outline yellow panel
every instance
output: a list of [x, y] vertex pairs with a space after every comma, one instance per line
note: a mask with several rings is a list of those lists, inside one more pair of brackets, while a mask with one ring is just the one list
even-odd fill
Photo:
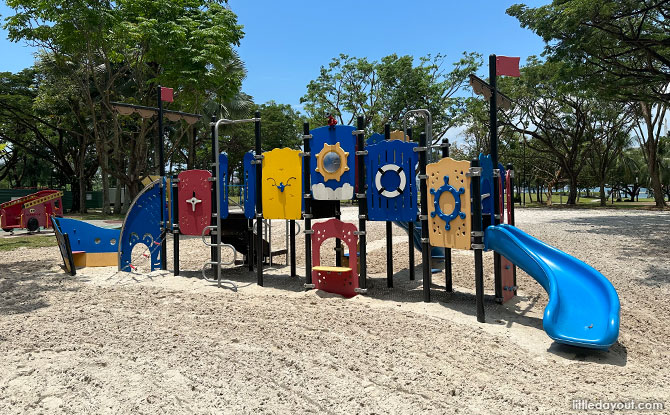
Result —
[[74, 263], [75, 268], [81, 268], [86, 266], [86, 255], [85, 251], [80, 253], [73, 253], [73, 257]]
[[404, 131], [396, 130], [395, 130], [390, 133], [390, 139], [392, 140], [409, 141], [408, 137], [404, 134]]
[[[465, 175], [470, 169], [470, 161], [457, 161], [450, 158], [444, 158], [438, 162], [427, 165], [428, 185], [428, 203], [429, 239], [432, 246], [469, 250], [471, 246], [471, 204], [470, 185], [471, 179]], [[458, 195], [461, 203], [461, 212], [465, 213], [464, 219], [459, 216], [449, 222], [450, 230], [445, 229], [446, 222], [438, 216], [433, 217], [435, 195], [431, 192], [432, 188], [436, 191], [445, 184], [444, 176], [449, 176], [449, 184], [457, 190], [463, 188], [464, 193]], [[450, 215], [454, 211], [455, 203], [454, 197], [450, 192], [446, 191], [440, 195], [439, 206], [446, 215]]]
[[86, 266], [90, 267], [118, 266], [118, 252], [106, 252], [104, 253], [86, 253]]
[[267, 219], [292, 219], [297, 220], [301, 219], [302, 199], [302, 158], [299, 150], [294, 150], [287, 148], [280, 148], [263, 153], [262, 170], [262, 199], [263, 217]]
[[312, 268], [314, 271], [329, 272], [351, 272], [353, 268], [345, 267], [321, 266], [315, 266]]

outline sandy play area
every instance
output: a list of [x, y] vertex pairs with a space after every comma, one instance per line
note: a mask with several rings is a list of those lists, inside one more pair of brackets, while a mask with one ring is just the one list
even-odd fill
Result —
[[[197, 237], [181, 241], [182, 277], [160, 272], [145, 274], [149, 262], [136, 273], [117, 273], [115, 268], [81, 269], [74, 278], [61, 271], [58, 248], [21, 249], [0, 253], [0, 414], [50, 413], [306, 413], [371, 414], [390, 413], [483, 414], [588, 413], [572, 409], [572, 400], [665, 401], [665, 410], [639, 413], [668, 413], [670, 409], [670, 247], [667, 237], [670, 226], [669, 213], [611, 210], [559, 210], [517, 209], [517, 225], [521, 229], [593, 265], [613, 282], [621, 300], [621, 326], [619, 340], [608, 352], [584, 350], [556, 344], [542, 331], [542, 313], [548, 297], [536, 281], [519, 271], [519, 298], [502, 306], [492, 302], [492, 253], [485, 254], [487, 299], [485, 324], [476, 323], [472, 252], [454, 251], [454, 293], [445, 293], [443, 274], [433, 277], [433, 303], [423, 304], [419, 267], [416, 281], [408, 281], [406, 234], [394, 226], [395, 288], [386, 289], [384, 223], [368, 223], [370, 293], [349, 300], [317, 291], [303, 291], [304, 277], [290, 278], [288, 268], [278, 265], [266, 272], [265, 287], [257, 287], [255, 275], [242, 268], [224, 270], [224, 275], [238, 284], [238, 292], [218, 288], [198, 277], [209, 251]], [[299, 275], [304, 275], [304, 234], [298, 236]], [[283, 223], [276, 221], [274, 236], [276, 248], [283, 245]], [[355, 222], [356, 209], [346, 208], [343, 219]]]

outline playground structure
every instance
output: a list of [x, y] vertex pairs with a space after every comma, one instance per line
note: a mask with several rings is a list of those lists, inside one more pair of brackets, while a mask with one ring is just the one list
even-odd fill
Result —
[[[304, 219], [305, 251], [305, 288], [326, 290], [348, 297], [368, 293], [366, 221], [384, 221], [387, 228], [387, 287], [393, 287], [392, 223], [397, 223], [409, 233], [409, 279], [414, 279], [414, 248], [422, 252], [423, 301], [430, 302], [432, 274], [443, 271], [435, 264], [443, 264], [447, 291], [453, 291], [451, 279], [451, 249], [474, 250], [475, 297], [478, 322], [484, 322], [484, 276], [482, 254], [485, 250], [494, 251], [495, 299], [500, 303], [513, 299], [517, 290], [515, 265], [519, 267], [540, 283], [550, 295], [543, 322], [546, 333], [558, 342], [584, 347], [606, 349], [617, 340], [619, 327], [619, 301], [615, 290], [604, 276], [586, 264], [526, 234], [514, 226], [513, 191], [513, 168], [499, 165], [496, 153], [470, 161], [450, 159], [448, 142], [442, 143], [440, 160], [432, 144], [430, 112], [418, 109], [407, 115], [425, 117], [426, 126], [417, 143], [413, 142], [411, 128], [404, 127], [399, 139], [392, 140], [390, 128], [365, 141], [364, 121], [360, 116], [356, 126], [327, 126], [310, 130], [308, 123], [303, 127], [303, 149], [273, 149], [263, 152], [260, 131], [260, 113], [247, 120], [212, 120], [212, 171], [198, 170], [185, 171], [170, 180], [171, 197], [167, 198], [168, 183], [164, 177], [147, 186], [132, 203], [118, 237], [118, 271], [133, 271], [131, 253], [136, 245], [143, 245], [152, 270], [167, 269], [164, 246], [167, 232], [174, 234], [174, 274], [179, 276], [179, 234], [201, 236], [205, 246], [211, 247], [211, 258], [201, 268], [205, 280], [236, 289], [235, 283], [223, 279], [222, 265], [243, 265], [256, 272], [258, 286], [264, 285], [264, 259], [273, 257], [263, 227], [269, 220], [287, 220], [289, 242], [283, 254], [290, 255], [290, 276], [296, 276], [295, 220]], [[238, 211], [231, 210], [228, 202], [227, 156], [219, 150], [219, 126], [238, 123], [254, 123], [256, 136], [255, 149], [245, 155], [243, 162], [243, 202]], [[339, 202], [352, 199], [358, 202], [358, 226], [340, 221]], [[335, 238], [336, 259], [333, 267], [321, 262], [322, 242]], [[227, 264], [222, 262], [221, 248], [232, 250], [234, 259]], [[65, 243], [73, 244], [72, 232], [58, 232]], [[209, 278], [205, 272], [212, 267], [215, 278]], [[328, 218], [326, 222], [312, 223], [316, 218]], [[67, 269], [68, 255], [66, 248], [63, 255]], [[237, 262], [237, 253], [243, 254], [243, 261]], [[341, 244], [348, 247], [348, 258]]]
[[12, 232], [17, 229], [26, 229], [30, 232], [35, 232], [42, 228], [48, 228], [52, 227], [51, 216], [62, 216], [63, 212], [63, 207], [62, 202], [63, 192], [55, 190], [44, 190], [10, 201], [0, 204], [0, 228], [6, 232]]

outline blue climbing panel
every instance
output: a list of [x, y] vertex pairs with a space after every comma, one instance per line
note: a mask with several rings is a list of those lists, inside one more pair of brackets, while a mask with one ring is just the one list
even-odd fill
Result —
[[493, 186], [493, 166], [491, 156], [480, 154], [479, 159], [482, 170], [480, 181], [481, 182], [482, 214], [490, 214], [492, 218], [494, 211]]
[[366, 147], [369, 146], [385, 141], [385, 137], [383, 134], [377, 133], [373, 133], [370, 137], [366, 139]]
[[244, 213], [246, 218], [251, 219], [255, 217], [256, 183], [256, 165], [251, 163], [254, 159], [254, 153], [250, 151], [243, 156], [243, 168], [244, 172], [243, 185], [243, 195]]
[[119, 271], [131, 272], [132, 259], [131, 255], [134, 247], [138, 244], [143, 244], [149, 249], [151, 261], [151, 271], [160, 270], [164, 259], [160, 259], [161, 223], [160, 209], [163, 208], [167, 216], [167, 205], [161, 202], [162, 191], [160, 184], [161, 180], [165, 183], [163, 178], [155, 181], [143, 189], [133, 202], [126, 216], [121, 230], [119, 244]]
[[[310, 131], [312, 137], [310, 141], [311, 155], [310, 160], [311, 182], [311, 189], [313, 198], [319, 200], [343, 200], [352, 199], [354, 195], [355, 171], [355, 137], [352, 133], [356, 129], [351, 126], [337, 126], [331, 127], [325, 126]], [[337, 146], [329, 151], [324, 147], [328, 146]]]
[[54, 218], [56, 219], [60, 232], [68, 234], [72, 251], [84, 251], [88, 253], [95, 253], [118, 252], [118, 244], [120, 233], [120, 229], [114, 229], [102, 228], [79, 220], [66, 218]]
[[417, 143], [404, 142], [397, 140], [383, 141], [367, 147], [366, 168], [368, 220], [375, 221], [414, 221], [417, 217], [417, 200], [418, 188], [416, 183], [415, 166], [418, 160], [418, 154], [413, 149], [417, 147]]
[[219, 192], [220, 198], [220, 204], [221, 218], [223, 219], [227, 218], [229, 213], [228, 199], [228, 188], [227, 184], [228, 180], [228, 156], [224, 153], [219, 154], [219, 180], [218, 180], [220, 188]]

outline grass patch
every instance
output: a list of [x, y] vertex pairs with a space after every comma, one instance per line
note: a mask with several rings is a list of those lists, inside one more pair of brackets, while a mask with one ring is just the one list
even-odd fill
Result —
[[31, 248], [53, 247], [58, 245], [57, 244], [55, 236], [51, 235], [52, 236], [20, 236], [0, 239], [0, 251], [11, 251], [22, 247]]
[[69, 213], [65, 215], [65, 217], [79, 220], [123, 220], [125, 216], [124, 214], [112, 214], [106, 215], [99, 211], [91, 211], [83, 214], [79, 213]]

